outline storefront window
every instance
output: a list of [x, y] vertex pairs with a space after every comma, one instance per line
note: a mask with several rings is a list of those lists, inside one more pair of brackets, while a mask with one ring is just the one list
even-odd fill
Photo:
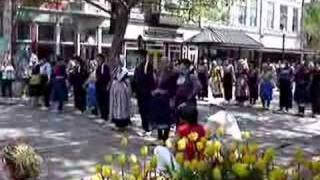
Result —
[[64, 59], [68, 60], [72, 58], [73, 57], [75, 53], [75, 49], [74, 45], [62, 45], [61, 48], [61, 55]]
[[244, 25], [246, 24], [247, 10], [246, 1], [244, 0], [240, 0], [237, 5], [237, 13], [236, 11], [238, 19], [238, 24]]
[[250, 5], [250, 26], [255, 26], [253, 27], [257, 26], [257, 0], [251, 0]]
[[85, 32], [81, 33], [81, 42], [84, 43], [88, 43], [92, 45], [96, 44], [97, 40], [96, 42], [96, 29], [90, 29]]
[[272, 29], [274, 28], [274, 2], [268, 2], [267, 9], [267, 28]]
[[293, 20], [292, 25], [292, 32], [297, 32], [298, 30], [298, 10], [299, 9], [295, 8], [293, 10], [293, 15], [292, 19], [293, 17], [292, 22]]
[[18, 25], [18, 39], [21, 40], [27, 40], [31, 39], [30, 31], [30, 27], [28, 23], [23, 22], [19, 22]]
[[61, 41], [64, 42], [73, 42], [75, 37], [75, 32], [72, 25], [63, 25], [61, 28]]
[[179, 60], [181, 57], [181, 49], [179, 45], [175, 45], [177, 46], [169, 46], [169, 60], [172, 61]]
[[102, 43], [110, 43], [110, 40], [109, 29], [105, 28], [102, 28]]
[[39, 28], [38, 30], [39, 34], [38, 37], [40, 41], [54, 41], [55, 37], [55, 25], [53, 24], [39, 24]]
[[287, 30], [288, 13], [288, 7], [283, 5], [281, 5], [280, 8], [280, 30]]
[[54, 58], [55, 52], [55, 48], [56, 48], [55, 44], [45, 44], [39, 43], [38, 46], [38, 58], [40, 59], [44, 58], [49, 60], [53, 60]]

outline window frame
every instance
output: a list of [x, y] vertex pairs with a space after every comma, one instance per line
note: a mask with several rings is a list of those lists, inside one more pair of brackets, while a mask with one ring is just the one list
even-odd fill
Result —
[[294, 6], [292, 13], [292, 24], [291, 31], [294, 32], [299, 32], [299, 9], [295, 7]]
[[[268, 29], [274, 29], [275, 25], [274, 27], [275, 13], [275, 3], [273, 2], [267, 2], [267, 19], [266, 23], [267, 23], [266, 25]], [[272, 14], [270, 17], [270, 13]]]
[[[280, 21], [279, 28], [280, 30], [287, 31], [288, 29], [288, 6], [286, 5], [280, 5], [280, 15], [279, 17], [280, 19], [279, 23]], [[282, 24], [283, 18], [285, 18], [285, 22], [284, 23], [286, 24]], [[282, 12], [282, 10], [285, 10], [285, 12]], [[284, 29], [281, 29], [281, 25], [282, 27]]]
[[[56, 25], [53, 23], [39, 23], [38, 26], [38, 41], [41, 42], [39, 41], [46, 42], [50, 42], [54, 41], [55, 43], [56, 39], [55, 41], [56, 37]], [[48, 26], [46, 27], [52, 26], [53, 31], [52, 38], [53, 39], [47, 38], [47, 37], [46, 35], [44, 39], [41, 38], [43, 37], [39, 34], [41, 34], [41, 27], [43, 27], [44, 26]]]
[[[257, 9], [258, 5], [258, 0], [252, 0], [250, 1], [249, 12], [249, 25], [252, 27], [256, 27], [257, 25], [258, 7]], [[252, 21], [252, 17], [254, 17], [254, 21]]]

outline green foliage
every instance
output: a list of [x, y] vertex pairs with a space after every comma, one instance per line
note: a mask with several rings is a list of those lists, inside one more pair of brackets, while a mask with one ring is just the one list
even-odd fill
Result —
[[304, 28], [309, 37], [308, 40], [309, 41], [308, 43], [312, 46], [310, 47], [319, 48], [320, 46], [320, 30], [319, 32], [320, 24], [320, 4], [319, 2], [315, 2], [311, 4], [305, 9]]
[[177, 0], [177, 4], [171, 3], [172, 4], [167, 4], [166, 9], [167, 10], [182, 18], [185, 22], [188, 22], [199, 23], [199, 21], [215, 22], [220, 23], [218, 22], [223, 23], [227, 22], [230, 8], [233, 2], [233, 0]]

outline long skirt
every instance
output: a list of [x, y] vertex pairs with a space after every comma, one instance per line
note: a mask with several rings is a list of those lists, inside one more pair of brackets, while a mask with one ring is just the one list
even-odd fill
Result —
[[308, 94], [309, 94], [307, 89], [307, 85], [305, 84], [297, 84], [295, 90], [294, 95], [294, 99], [296, 103], [301, 104], [307, 103], [309, 98], [308, 99]]
[[200, 92], [199, 93], [199, 97], [203, 98], [208, 96], [208, 81], [207, 77], [205, 73], [199, 73], [198, 76], [200, 82], [202, 87]]
[[110, 119], [114, 122], [116, 126], [122, 128], [128, 126], [130, 123], [130, 115], [131, 111], [130, 110], [130, 89], [127, 84], [129, 84], [123, 81], [113, 81], [113, 82], [110, 89], [110, 115], [108, 116], [112, 117]]
[[232, 75], [230, 74], [225, 74], [224, 78], [223, 79], [223, 84], [224, 92], [225, 100], [229, 101], [231, 100], [233, 95], [232, 96], [233, 92], [233, 84]]
[[290, 81], [291, 80], [280, 79], [279, 83], [280, 95], [280, 108], [285, 108], [289, 109], [292, 108], [292, 85]]
[[68, 99], [68, 94], [67, 87], [66, 83], [64, 79], [57, 79], [53, 81], [53, 101], [57, 102], [61, 102], [69, 100]]
[[162, 95], [158, 94], [158, 95], [153, 96], [152, 101], [152, 108], [153, 122], [156, 124], [157, 128], [169, 128], [172, 122], [172, 115], [170, 105], [170, 100], [168, 95], [164, 94]]

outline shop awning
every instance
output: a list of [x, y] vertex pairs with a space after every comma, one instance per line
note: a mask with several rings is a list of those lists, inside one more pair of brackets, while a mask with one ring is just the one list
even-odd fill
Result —
[[263, 45], [255, 40], [249, 36], [243, 31], [239, 30], [214, 28], [204, 28], [206, 29], [202, 29], [200, 33], [192, 37], [186, 41], [186, 43], [205, 44], [219, 45], [223, 46], [232, 47], [237, 47], [254, 48], [258, 49], [263, 47]]

